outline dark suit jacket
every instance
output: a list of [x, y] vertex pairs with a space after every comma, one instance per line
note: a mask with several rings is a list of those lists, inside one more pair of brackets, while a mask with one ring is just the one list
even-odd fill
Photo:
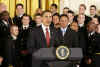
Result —
[[87, 53], [88, 41], [87, 31], [85, 26], [83, 27], [79, 27], [78, 34], [80, 47], [83, 49], [83, 54], [86, 55]]
[[4, 24], [2, 20], [0, 20], [0, 56], [4, 56], [2, 57], [6, 56], [3, 54], [5, 54], [4, 50], [5, 52], [4, 46], [5, 48], [5, 42], [8, 37], [8, 36], [10, 32], [9, 31], [9, 25], [8, 23], [8, 27]]
[[19, 35], [20, 42], [19, 47], [20, 51], [25, 50], [27, 50], [27, 43], [29, 35], [29, 34], [32, 30], [32, 26], [30, 26], [26, 29], [23, 29], [22, 25], [19, 29], [20, 32]]
[[13, 39], [10, 35], [6, 41], [6, 47], [5, 45], [6, 50], [6, 55], [7, 63], [10, 64], [15, 65], [15, 60], [17, 52], [16, 51], [16, 45], [18, 45], [17, 42], [18, 44], [17, 40], [13, 40]]
[[75, 47], [79, 47], [79, 45], [78, 34], [74, 31], [72, 30], [68, 27], [64, 36], [63, 37], [62, 32], [60, 28], [57, 30], [57, 36], [56, 41], [58, 42], [57, 45], [65, 45], [69, 47], [70, 48]]
[[[28, 47], [30, 51], [28, 52], [31, 52], [35, 49], [33, 48], [38, 49], [43, 48], [47, 48], [47, 46], [45, 36], [41, 26], [34, 28], [32, 32], [30, 32], [30, 35], [28, 41]], [[50, 47], [53, 47], [55, 43], [56, 33], [55, 29], [50, 27]]]
[[[31, 54], [37, 50], [41, 48], [48, 48], [46, 43], [46, 39], [43, 31], [41, 26], [34, 28], [32, 32], [30, 32], [30, 36], [28, 40], [28, 44], [26, 45], [28, 45], [29, 53]], [[44, 61], [40, 61], [36, 60], [33, 56], [32, 58], [32, 65], [34, 65], [34, 67], [48, 67], [48, 64]], [[56, 34], [55, 33], [55, 29], [54, 29], [50, 27], [50, 47], [53, 47], [55, 42], [55, 38]]]

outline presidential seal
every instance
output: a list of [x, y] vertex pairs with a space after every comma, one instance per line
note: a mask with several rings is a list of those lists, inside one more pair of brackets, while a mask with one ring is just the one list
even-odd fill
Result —
[[68, 47], [66, 46], [59, 46], [56, 50], [56, 57], [60, 60], [64, 60], [68, 58], [69, 57], [70, 51]]

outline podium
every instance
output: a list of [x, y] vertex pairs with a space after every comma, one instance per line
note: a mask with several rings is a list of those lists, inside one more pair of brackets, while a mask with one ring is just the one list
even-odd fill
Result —
[[52, 65], [52, 67], [66, 67], [64, 66], [68, 67], [66, 65], [71, 62], [66, 62], [68, 61], [80, 61], [81, 60], [83, 56], [82, 49], [80, 48], [69, 48], [70, 52], [68, 58], [63, 60], [59, 60], [56, 55], [56, 48], [52, 47], [50, 48], [41, 48], [32, 54], [32, 58], [33, 57], [38, 60], [40, 60], [51, 61], [47, 63], [50, 65]]

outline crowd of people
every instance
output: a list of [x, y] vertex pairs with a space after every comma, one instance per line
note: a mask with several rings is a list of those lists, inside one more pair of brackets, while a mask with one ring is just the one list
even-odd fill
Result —
[[[80, 4], [79, 9], [79, 11], [77, 15], [73, 12], [75, 11], [70, 10], [70, 8], [66, 7], [63, 9], [63, 14], [59, 14], [57, 11], [58, 8], [56, 4], [52, 4], [50, 7], [50, 10], [47, 10], [43, 11], [42, 8], [38, 8], [33, 18], [29, 15], [24, 12], [23, 4], [18, 3], [16, 6], [15, 16], [12, 19], [10, 16], [8, 10], [7, 12], [7, 7], [4, 3], [0, 3], [0, 67], [52, 67], [47, 64], [48, 61], [46, 61], [36, 60], [32, 55], [33, 53], [41, 48], [45, 48], [56, 47], [60, 46], [62, 44], [69, 47], [70, 48], [82, 48], [83, 53], [83, 57], [79, 64], [80, 67], [99, 67], [100, 55], [100, 18], [98, 14], [97, 16], [97, 9], [95, 5], [91, 5], [90, 8], [90, 14], [88, 17], [85, 13], [86, 7], [84, 4]], [[67, 67], [73, 67], [73, 65], [71, 61], [66, 61], [66, 62], [70, 63], [65, 66]], [[78, 65], [74, 66], [75, 67]]]

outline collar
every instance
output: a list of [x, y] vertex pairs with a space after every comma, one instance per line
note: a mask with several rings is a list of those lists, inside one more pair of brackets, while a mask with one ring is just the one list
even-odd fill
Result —
[[79, 24], [78, 23], [79, 27], [83, 27], [84, 26], [84, 22], [83, 24]]
[[7, 21], [3, 20], [2, 20], [4, 24], [8, 26], [8, 25]]
[[61, 29], [62, 31], [66, 31], [68, 27], [67, 25], [65, 28], [60, 27], [62, 28]]
[[93, 15], [91, 15], [89, 16], [93, 18], [93, 17], [97, 14]]
[[46, 28], [47, 28], [48, 28], [49, 31], [49, 26], [48, 27], [44, 26], [46, 25], [42, 24], [42, 27], [45, 32]]
[[11, 35], [14, 41], [15, 40], [18, 38], [16, 36], [12, 35]]
[[24, 28], [28, 29], [29, 25], [30, 24], [26, 25], [23, 25], [23, 29], [26, 29]]

